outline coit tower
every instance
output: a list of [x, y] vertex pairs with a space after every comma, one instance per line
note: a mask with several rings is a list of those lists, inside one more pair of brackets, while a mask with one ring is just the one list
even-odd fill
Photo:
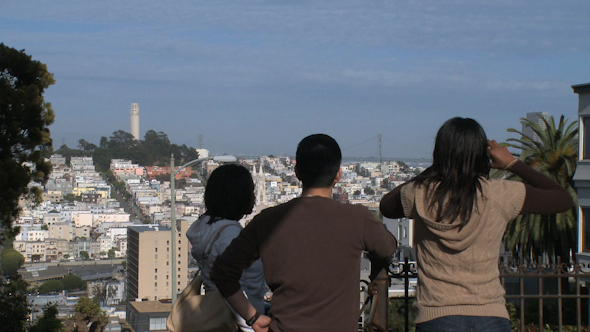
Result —
[[130, 118], [130, 131], [131, 135], [133, 135], [136, 140], [140, 140], [139, 133], [139, 104], [137, 103], [132, 103], [131, 105]]

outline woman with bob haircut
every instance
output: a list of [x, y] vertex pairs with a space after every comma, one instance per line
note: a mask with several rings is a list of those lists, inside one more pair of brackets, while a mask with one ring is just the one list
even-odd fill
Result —
[[[558, 183], [536, 171], [514, 157], [508, 150], [493, 140], [488, 141], [482, 127], [473, 119], [456, 117], [445, 122], [439, 130], [435, 142], [432, 166], [413, 179], [396, 188], [385, 196], [380, 203], [380, 211], [388, 218], [408, 217], [414, 219], [414, 240], [417, 258], [418, 282], [416, 296], [417, 318], [417, 331], [510, 331], [509, 315], [505, 307], [504, 290], [500, 282], [498, 263], [500, 247], [507, 223], [520, 214], [552, 214], [566, 211], [573, 207], [573, 198]], [[509, 170], [523, 179], [527, 184], [508, 180], [488, 178], [490, 168]]]
[[[205, 191], [205, 200], [206, 212], [191, 225], [186, 235], [192, 245], [191, 254], [196, 259], [201, 271], [201, 278], [206, 292], [217, 289], [215, 284], [211, 282], [210, 277], [211, 268], [217, 256], [224, 252], [226, 248], [234, 238], [238, 236], [242, 228], [239, 221], [244, 215], [251, 213], [255, 202], [253, 179], [249, 171], [245, 167], [235, 164], [228, 164], [216, 168], [210, 176]], [[251, 267], [245, 270], [241, 277], [240, 282], [242, 289], [255, 308], [260, 312], [265, 313], [264, 297], [266, 290], [266, 285], [263, 273], [262, 261], [257, 260]], [[242, 331], [253, 331], [239, 315], [234, 312], [238, 325]], [[219, 237], [215, 240], [216, 235], [222, 227]], [[205, 254], [210, 250], [209, 256]]]

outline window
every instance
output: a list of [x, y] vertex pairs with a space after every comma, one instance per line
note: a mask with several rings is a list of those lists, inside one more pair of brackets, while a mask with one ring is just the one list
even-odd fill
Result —
[[157, 282], [155, 282], [154, 285], [154, 287], [157, 287]]
[[590, 159], [590, 117], [582, 117], [583, 131], [583, 159]]
[[155, 280], [157, 280], [157, 275], [155, 275]]
[[585, 252], [590, 252], [590, 207], [582, 207], [583, 221], [583, 225], [582, 233], [583, 231], [582, 246], [582, 251]]
[[157, 330], [166, 330], [166, 317], [161, 317], [163, 318], [150, 318], [149, 323], [150, 321], [150, 325], [149, 329], [150, 331]]
[[156, 246], [155, 248], [155, 252], [158, 252], [158, 248]]
[[156, 269], [155, 267], [154, 273], [157, 273], [158, 271], [157, 267]]

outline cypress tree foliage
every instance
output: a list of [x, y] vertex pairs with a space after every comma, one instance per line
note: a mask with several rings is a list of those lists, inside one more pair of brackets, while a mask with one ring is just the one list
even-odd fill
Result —
[[17, 275], [11, 279], [4, 281], [3, 279], [0, 283], [0, 332], [6, 332], [25, 331], [26, 322], [28, 316], [31, 311], [28, 301], [27, 294], [28, 294], [27, 290], [28, 284], [18, 275]]
[[[543, 119], [546, 129], [527, 119], [521, 118], [521, 124], [531, 127], [539, 140], [535, 140], [519, 131], [511, 128], [507, 131], [520, 134], [521, 138], [512, 138], [504, 145], [521, 150], [518, 158], [536, 170], [555, 180], [571, 194], [577, 205], [577, 195], [573, 185], [573, 178], [576, 168], [578, 149], [578, 129], [577, 122], [571, 122], [562, 115], [557, 125], [555, 122], [553, 116]], [[577, 206], [563, 213], [548, 215], [521, 215], [509, 223], [505, 235], [505, 248], [511, 251], [514, 257], [519, 257], [522, 262], [528, 262], [537, 261], [540, 256], [544, 262], [553, 263], [560, 257], [562, 263], [570, 263], [577, 246], [576, 232], [577, 226]], [[512, 175], [512, 179], [523, 180]]]
[[29, 182], [45, 183], [51, 170], [51, 164], [43, 159], [52, 151], [52, 143], [48, 126], [54, 122], [54, 114], [50, 104], [46, 102], [43, 97], [44, 90], [55, 82], [53, 75], [47, 71], [46, 65], [34, 59], [23, 50], [19, 51], [0, 43], [0, 189], [0, 226], [7, 238], [12, 238], [19, 232], [18, 227], [13, 227], [13, 221], [18, 215], [20, 211], [18, 204], [19, 198], [23, 195], [28, 195], [37, 201], [41, 200], [41, 190], [37, 187], [28, 188]]
[[39, 317], [35, 324], [30, 327], [30, 332], [63, 332], [63, 323], [58, 317], [58, 309], [56, 304], [48, 304], [43, 309], [43, 316]]

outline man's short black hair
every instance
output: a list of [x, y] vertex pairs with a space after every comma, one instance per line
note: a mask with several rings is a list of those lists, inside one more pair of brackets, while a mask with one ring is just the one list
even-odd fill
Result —
[[315, 134], [306, 137], [298, 144], [296, 155], [296, 162], [297, 176], [302, 182], [304, 188], [324, 188], [332, 186], [340, 168], [342, 156], [340, 148], [336, 141], [330, 136], [323, 134]]
[[218, 167], [211, 174], [207, 183], [204, 196], [205, 204], [207, 210], [205, 214], [210, 215], [213, 221], [220, 219], [240, 220], [244, 215], [251, 213], [254, 205], [254, 186], [252, 177], [249, 170], [240, 165], [234, 164], [227, 164]]

